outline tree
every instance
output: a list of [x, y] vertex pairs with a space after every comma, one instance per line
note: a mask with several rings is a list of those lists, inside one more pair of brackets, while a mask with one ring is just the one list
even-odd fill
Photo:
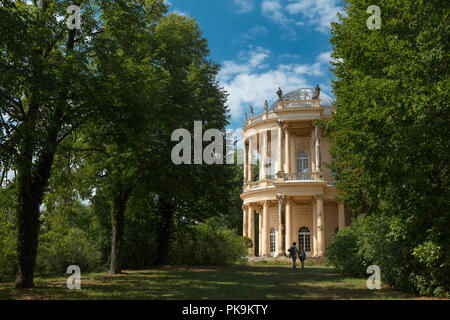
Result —
[[[16, 284], [17, 288], [33, 288], [33, 279], [37, 250], [40, 208], [48, 183], [55, 154], [61, 142], [77, 128], [81, 127], [92, 116], [100, 112], [96, 97], [106, 75], [100, 68], [106, 64], [98, 63], [107, 57], [108, 52], [101, 49], [110, 48], [126, 37], [127, 25], [144, 27], [144, 23], [149, 24], [148, 18], [137, 19], [147, 11], [141, 10], [144, 1], [102, 1], [98, 0], [84, 1], [46, 1], [34, 2], [5, 0], [0, 7], [0, 46], [1, 50], [0, 62], [1, 152], [0, 157], [3, 166], [17, 170], [18, 196], [18, 249], [19, 269]], [[82, 30], [68, 29], [64, 19], [58, 19], [66, 16], [66, 10], [70, 4], [81, 5]], [[149, 9], [157, 11], [165, 8], [161, 0], [145, 1]], [[127, 63], [124, 59], [119, 58], [112, 63]], [[118, 13], [114, 14], [112, 9], [119, 9]]]
[[[157, 117], [153, 123], [153, 142], [151, 146], [153, 170], [146, 170], [144, 174], [148, 183], [148, 188], [156, 194], [158, 213], [157, 219], [159, 226], [157, 233], [158, 245], [156, 264], [162, 264], [166, 262], [171, 239], [175, 224], [180, 222], [191, 223], [202, 221], [211, 216], [229, 214], [229, 190], [233, 188], [233, 167], [225, 165], [174, 164], [171, 159], [172, 148], [175, 144], [171, 139], [172, 134], [176, 129], [183, 128], [193, 133], [194, 121], [202, 121], [202, 130], [217, 129], [223, 132], [228, 122], [226, 100], [227, 94], [219, 86], [216, 79], [219, 66], [207, 59], [209, 52], [206, 39], [202, 37], [201, 31], [194, 19], [173, 14], [168, 14], [155, 29], [155, 38], [158, 45], [158, 55], [163, 62], [164, 69], [170, 76], [163, 87], [164, 97], [159, 104], [155, 106], [154, 113]], [[202, 148], [208, 144], [204, 142]]]
[[[403, 240], [403, 256], [398, 258], [399, 270], [403, 270], [409, 289], [418, 290], [412, 283], [424, 282], [430, 287], [440, 286], [448, 290], [450, 286], [447, 275], [450, 271], [450, 240], [449, 235], [450, 217], [448, 209], [450, 148], [448, 126], [450, 122], [449, 103], [450, 84], [448, 75], [449, 49], [449, 3], [445, 1], [377, 1], [381, 11], [381, 29], [367, 29], [366, 22], [369, 16], [366, 11], [371, 2], [360, 0], [350, 2], [345, 8], [346, 16], [340, 16], [340, 22], [332, 24], [332, 38], [334, 65], [333, 71], [336, 77], [333, 82], [336, 113], [327, 125], [327, 131], [330, 136], [333, 165], [337, 173], [337, 187], [343, 191], [341, 196], [353, 213], [386, 216], [390, 223], [391, 237]], [[432, 259], [424, 253], [433, 253]]]

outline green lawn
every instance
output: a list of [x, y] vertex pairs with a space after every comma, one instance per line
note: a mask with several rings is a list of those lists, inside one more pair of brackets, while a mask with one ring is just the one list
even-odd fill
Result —
[[307, 265], [304, 270], [299, 269], [294, 273], [288, 265], [254, 265], [231, 266], [167, 267], [152, 270], [126, 271], [122, 274], [110, 277], [107, 273], [82, 274], [82, 290], [67, 290], [66, 285], [67, 276], [46, 278], [38, 277], [35, 282], [36, 289], [18, 291], [12, 288], [14, 283], [0, 283], [0, 299], [196, 299], [310, 299], [411, 299], [418, 298], [391, 289], [384, 285], [381, 290], [367, 290], [366, 285], [366, 280], [346, 277], [337, 273], [331, 268], [320, 265]]

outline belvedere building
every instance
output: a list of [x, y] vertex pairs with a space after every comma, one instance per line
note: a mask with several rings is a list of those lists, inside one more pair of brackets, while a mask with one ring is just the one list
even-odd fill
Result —
[[[303, 246], [308, 256], [320, 257], [324, 255], [326, 246], [331, 240], [333, 235], [350, 223], [351, 215], [344, 205], [336, 200], [337, 191], [332, 170], [324, 165], [331, 162], [329, 151], [330, 144], [322, 129], [314, 124], [315, 119], [330, 119], [333, 113], [332, 100], [328, 95], [320, 92], [320, 87], [315, 89], [303, 88], [283, 95], [280, 88], [278, 92], [279, 100], [273, 104], [270, 109], [266, 101], [263, 113], [255, 116], [251, 107], [250, 117], [246, 119], [242, 133], [245, 147], [244, 160], [244, 183], [242, 196], [243, 202], [243, 235], [252, 239], [253, 244], [258, 243], [259, 252], [255, 253], [255, 244], [250, 254], [262, 256], [284, 256], [294, 241]], [[258, 220], [258, 234], [255, 234], [255, 225]]]

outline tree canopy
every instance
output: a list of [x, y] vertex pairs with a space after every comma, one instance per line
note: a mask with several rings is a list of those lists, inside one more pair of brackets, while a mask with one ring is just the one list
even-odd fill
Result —
[[450, 257], [449, 165], [450, 161], [449, 128], [450, 119], [449, 98], [450, 91], [449, 66], [449, 19], [450, 7], [448, 1], [376, 1], [381, 10], [381, 29], [370, 29], [365, 25], [368, 18], [367, 7], [373, 3], [369, 1], [358, 0], [349, 2], [345, 7], [345, 15], [340, 15], [340, 22], [332, 24], [333, 70], [335, 77], [333, 84], [336, 111], [332, 120], [326, 124], [332, 146], [331, 150], [338, 188], [343, 191], [341, 197], [355, 214], [382, 216], [389, 222], [385, 239], [386, 243], [393, 239], [401, 243], [395, 262], [384, 264], [384, 272], [398, 272], [396, 286], [419, 291], [419, 287], [449, 289]]

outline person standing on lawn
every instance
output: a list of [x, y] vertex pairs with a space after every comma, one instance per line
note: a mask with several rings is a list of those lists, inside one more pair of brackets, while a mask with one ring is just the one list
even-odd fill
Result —
[[300, 246], [299, 254], [299, 258], [301, 263], [302, 269], [304, 269], [304, 262], [306, 259], [306, 254], [304, 249], [303, 246]]
[[297, 254], [299, 254], [299, 251], [297, 247], [296, 246], [296, 242], [293, 242], [293, 245], [288, 249], [289, 253], [289, 255], [292, 259], [293, 263], [293, 271], [297, 270], [296, 269], [296, 262]]

